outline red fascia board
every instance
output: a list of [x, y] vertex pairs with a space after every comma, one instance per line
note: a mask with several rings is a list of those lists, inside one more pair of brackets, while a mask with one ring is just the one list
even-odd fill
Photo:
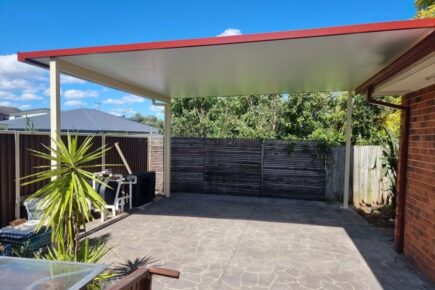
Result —
[[290, 31], [254, 34], [220, 37], [214, 37], [193, 39], [142, 43], [87, 47], [27, 52], [18, 52], [18, 60], [24, 62], [38, 58], [67, 56], [91, 54], [111, 53], [148, 50], [194, 47], [231, 44], [281, 40], [304, 38], [332, 36], [337, 35], [353, 34], [375, 32], [412, 29], [427, 28], [435, 28], [435, 19], [422, 19], [418, 20], [410, 20], [356, 25], [311, 29]]

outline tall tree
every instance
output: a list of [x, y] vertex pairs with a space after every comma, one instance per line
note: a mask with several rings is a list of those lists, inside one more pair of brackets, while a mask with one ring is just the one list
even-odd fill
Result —
[[[317, 140], [337, 145], [345, 142], [345, 118], [347, 93], [336, 92], [334, 93], [316, 93], [292, 94], [286, 97], [279, 95], [269, 95], [229, 97], [191, 98], [175, 100], [172, 104], [173, 122], [173, 135], [188, 137], [193, 136], [206, 137], [274, 139]], [[353, 124], [353, 144], [375, 144], [384, 133], [383, 125], [398, 123], [389, 117], [393, 111], [388, 109], [368, 104], [363, 97], [357, 96], [354, 101]]]
[[131, 120], [133, 120], [146, 125], [159, 129], [159, 133], [161, 134], [163, 133], [164, 125], [163, 120], [160, 119], [155, 116], [145, 116], [139, 113], [136, 113], [132, 118], [131, 116]]
[[435, 18], [435, 0], [415, 0], [414, 2], [417, 10], [415, 18], [419, 19], [430, 18]]

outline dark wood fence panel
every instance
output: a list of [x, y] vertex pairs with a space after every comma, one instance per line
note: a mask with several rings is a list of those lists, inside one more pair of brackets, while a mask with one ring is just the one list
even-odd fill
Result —
[[202, 138], [172, 138], [171, 157], [171, 164], [172, 168], [171, 173], [171, 186], [175, 187], [179, 191], [200, 192], [204, 192], [204, 170], [205, 148], [205, 140]]
[[315, 143], [303, 142], [271, 141], [265, 141], [263, 144], [263, 185], [262, 187], [263, 195], [288, 197], [298, 199], [308, 199], [321, 200], [325, 199], [325, 186], [326, 178], [324, 161], [319, 155], [319, 151]]
[[[45, 160], [35, 156], [29, 151], [29, 149], [46, 152], [48, 151], [43, 145], [50, 146], [50, 138], [48, 135], [32, 134], [20, 134], [20, 176], [24, 177], [37, 172], [41, 170], [35, 167], [51, 164]], [[24, 196], [32, 194], [44, 185], [47, 182], [43, 181], [37, 183], [21, 187], [21, 196]], [[27, 179], [22, 182], [28, 181]]]
[[8, 224], [15, 216], [14, 210], [15, 200], [15, 138], [14, 134], [0, 134], [0, 226], [2, 227]]
[[209, 193], [218, 194], [253, 195], [258, 197], [261, 193], [261, 141], [253, 140], [221, 139], [205, 139], [205, 163], [204, 182], [205, 192]]
[[[0, 226], [3, 226], [15, 218], [15, 199], [16, 195], [15, 188], [15, 134], [8, 132], [1, 132], [0, 137]], [[42, 144], [49, 145], [50, 141], [48, 133], [42, 133], [38, 132], [34, 133], [20, 132], [19, 136], [20, 160], [20, 177], [28, 176], [39, 171], [38, 166], [50, 164], [48, 162], [33, 155], [28, 149], [49, 152]], [[134, 172], [147, 170], [148, 166], [147, 147], [147, 137], [115, 136], [106, 136], [106, 143], [112, 146], [114, 142], [119, 142], [121, 148], [129, 163], [131, 168]], [[106, 163], [120, 164], [122, 166], [113, 167], [113, 172], [118, 173], [126, 174], [127, 172], [116, 150], [113, 147], [106, 155]], [[41, 182], [34, 184], [20, 187], [21, 199], [33, 193], [43, 186], [46, 182]], [[101, 135], [93, 135], [94, 137], [91, 150], [96, 150], [102, 146], [102, 139]], [[88, 168], [89, 171], [101, 171], [102, 167], [98, 166], [94, 168]], [[79, 139], [79, 144], [85, 140], [86, 136], [80, 134]], [[96, 164], [94, 165], [102, 164], [102, 160], [98, 159], [89, 164]], [[66, 140], [65, 136], [61, 137]]]
[[106, 164], [114, 164], [120, 166], [106, 166], [106, 168], [111, 169], [113, 173], [117, 173], [127, 175], [128, 173], [115, 147], [114, 148], [114, 143], [118, 142], [121, 149], [133, 173], [141, 171], [146, 171], [148, 167], [147, 160], [148, 159], [147, 152], [147, 138], [123, 137], [113, 136], [106, 136], [106, 144], [112, 147], [106, 155]]
[[[175, 192], [202, 192], [212, 194], [225, 194], [263, 196], [276, 196], [307, 199], [325, 200], [325, 189], [326, 177], [324, 160], [318, 156], [318, 146], [314, 143], [306, 142], [266, 141], [239, 139], [172, 138], [172, 156], [171, 160], [172, 172], [171, 190]], [[290, 152], [289, 143], [293, 144]]]

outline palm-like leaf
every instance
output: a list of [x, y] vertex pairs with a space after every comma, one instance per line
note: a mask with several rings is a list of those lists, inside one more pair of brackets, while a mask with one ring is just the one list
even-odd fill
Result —
[[62, 252], [67, 256], [75, 256], [80, 252], [79, 235], [80, 231], [91, 218], [90, 212], [93, 207], [104, 212], [105, 208], [105, 201], [90, 185], [91, 180], [101, 183], [88, 169], [102, 166], [89, 164], [103, 156], [110, 148], [104, 146], [95, 150], [91, 150], [93, 137], [87, 137], [80, 145], [78, 141], [78, 136], [72, 136], [68, 133], [66, 145], [60, 137], [55, 139], [56, 148], [52, 148], [44, 145], [46, 152], [40, 151], [30, 150], [33, 155], [46, 160], [50, 162], [55, 161], [57, 166], [48, 165], [38, 166], [41, 171], [22, 178], [26, 181], [21, 184], [26, 185], [49, 180], [49, 182], [33, 194], [30, 198], [41, 198], [42, 217], [39, 228], [45, 225], [52, 228], [52, 240], [57, 248], [56, 250]]

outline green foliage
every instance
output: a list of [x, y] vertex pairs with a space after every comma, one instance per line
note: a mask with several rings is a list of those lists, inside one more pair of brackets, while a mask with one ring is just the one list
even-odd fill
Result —
[[278, 134], [282, 107], [282, 97], [279, 95], [260, 95], [256, 96], [250, 95], [251, 96], [229, 97], [189, 98], [176, 100], [172, 102], [172, 124], [173, 134], [177, 136], [190, 137], [195, 136], [199, 137], [224, 138], [240, 138], [271, 139], [280, 138]]
[[[108, 251], [106, 244], [103, 240], [94, 245], [90, 244], [88, 239], [83, 239], [80, 243], [79, 251], [74, 255], [66, 252], [60, 249], [53, 248], [49, 249], [45, 255], [37, 255], [37, 258], [49, 260], [64, 261], [68, 261], [90, 263], [97, 263]], [[118, 274], [110, 272], [103, 272], [96, 277], [92, 282], [87, 285], [87, 289], [92, 290], [101, 289], [105, 280], [115, 277]]]
[[[388, 180], [389, 188], [389, 198], [390, 200], [386, 202], [391, 204], [394, 209], [395, 207], [397, 188], [397, 177], [398, 155], [398, 137], [392, 131], [385, 127], [384, 129], [387, 137], [382, 140], [382, 155], [378, 160], [382, 169], [382, 176]], [[374, 168], [378, 167], [378, 162], [376, 162]]]
[[[343, 92], [334, 93], [315, 93], [293, 94], [288, 96], [274, 95], [227, 97], [194, 98], [178, 99], [172, 102], [172, 127], [174, 136], [191, 137], [234, 138], [300, 140], [311, 140], [335, 146], [345, 143], [345, 129], [347, 93]], [[356, 96], [354, 100], [353, 121], [353, 144], [377, 144], [380, 137], [386, 137], [382, 127], [387, 125], [398, 130], [398, 118], [390, 118], [394, 110], [368, 104], [362, 96]], [[387, 101], [397, 101], [390, 97]]]
[[80, 146], [77, 135], [73, 137], [68, 133], [66, 145], [60, 137], [54, 140], [57, 150], [44, 145], [46, 152], [30, 150], [33, 155], [50, 162], [56, 162], [58, 166], [47, 165], [39, 166], [40, 171], [22, 178], [29, 181], [23, 183], [23, 186], [43, 181], [50, 181], [29, 198], [41, 198], [42, 214], [38, 229], [45, 225], [52, 228], [52, 241], [55, 247], [51, 254], [57, 257], [62, 256], [71, 258], [80, 256], [83, 250], [80, 246], [79, 239], [80, 229], [85, 229], [85, 225], [91, 218], [91, 207], [104, 211], [105, 203], [103, 199], [90, 185], [89, 180], [95, 180], [101, 183], [88, 169], [98, 167], [102, 165], [90, 165], [91, 162], [101, 158], [109, 149], [104, 146], [94, 151], [91, 151], [93, 137], [87, 137]]
[[415, 18], [419, 19], [430, 18], [435, 18], [435, 0], [415, 0], [414, 2], [417, 10]]
[[143, 124], [159, 129], [159, 133], [162, 134], [163, 134], [164, 127], [164, 123], [163, 120], [160, 119], [155, 116], [143, 116], [142, 114], [138, 113], [136, 113], [131, 119], [131, 120], [136, 121]]
[[52, 248], [48, 249], [48, 252], [44, 255], [38, 255], [38, 257], [48, 260], [65, 261], [81, 262], [88, 263], [95, 263], [99, 261], [108, 251], [106, 248], [105, 242], [100, 242], [95, 245], [91, 246], [88, 239], [83, 239], [85, 240], [80, 241], [80, 244], [78, 252], [74, 254], [63, 251], [60, 249]]
[[25, 121], [25, 131], [29, 131], [33, 132], [37, 131], [35, 127], [34, 123], [26, 114]]

